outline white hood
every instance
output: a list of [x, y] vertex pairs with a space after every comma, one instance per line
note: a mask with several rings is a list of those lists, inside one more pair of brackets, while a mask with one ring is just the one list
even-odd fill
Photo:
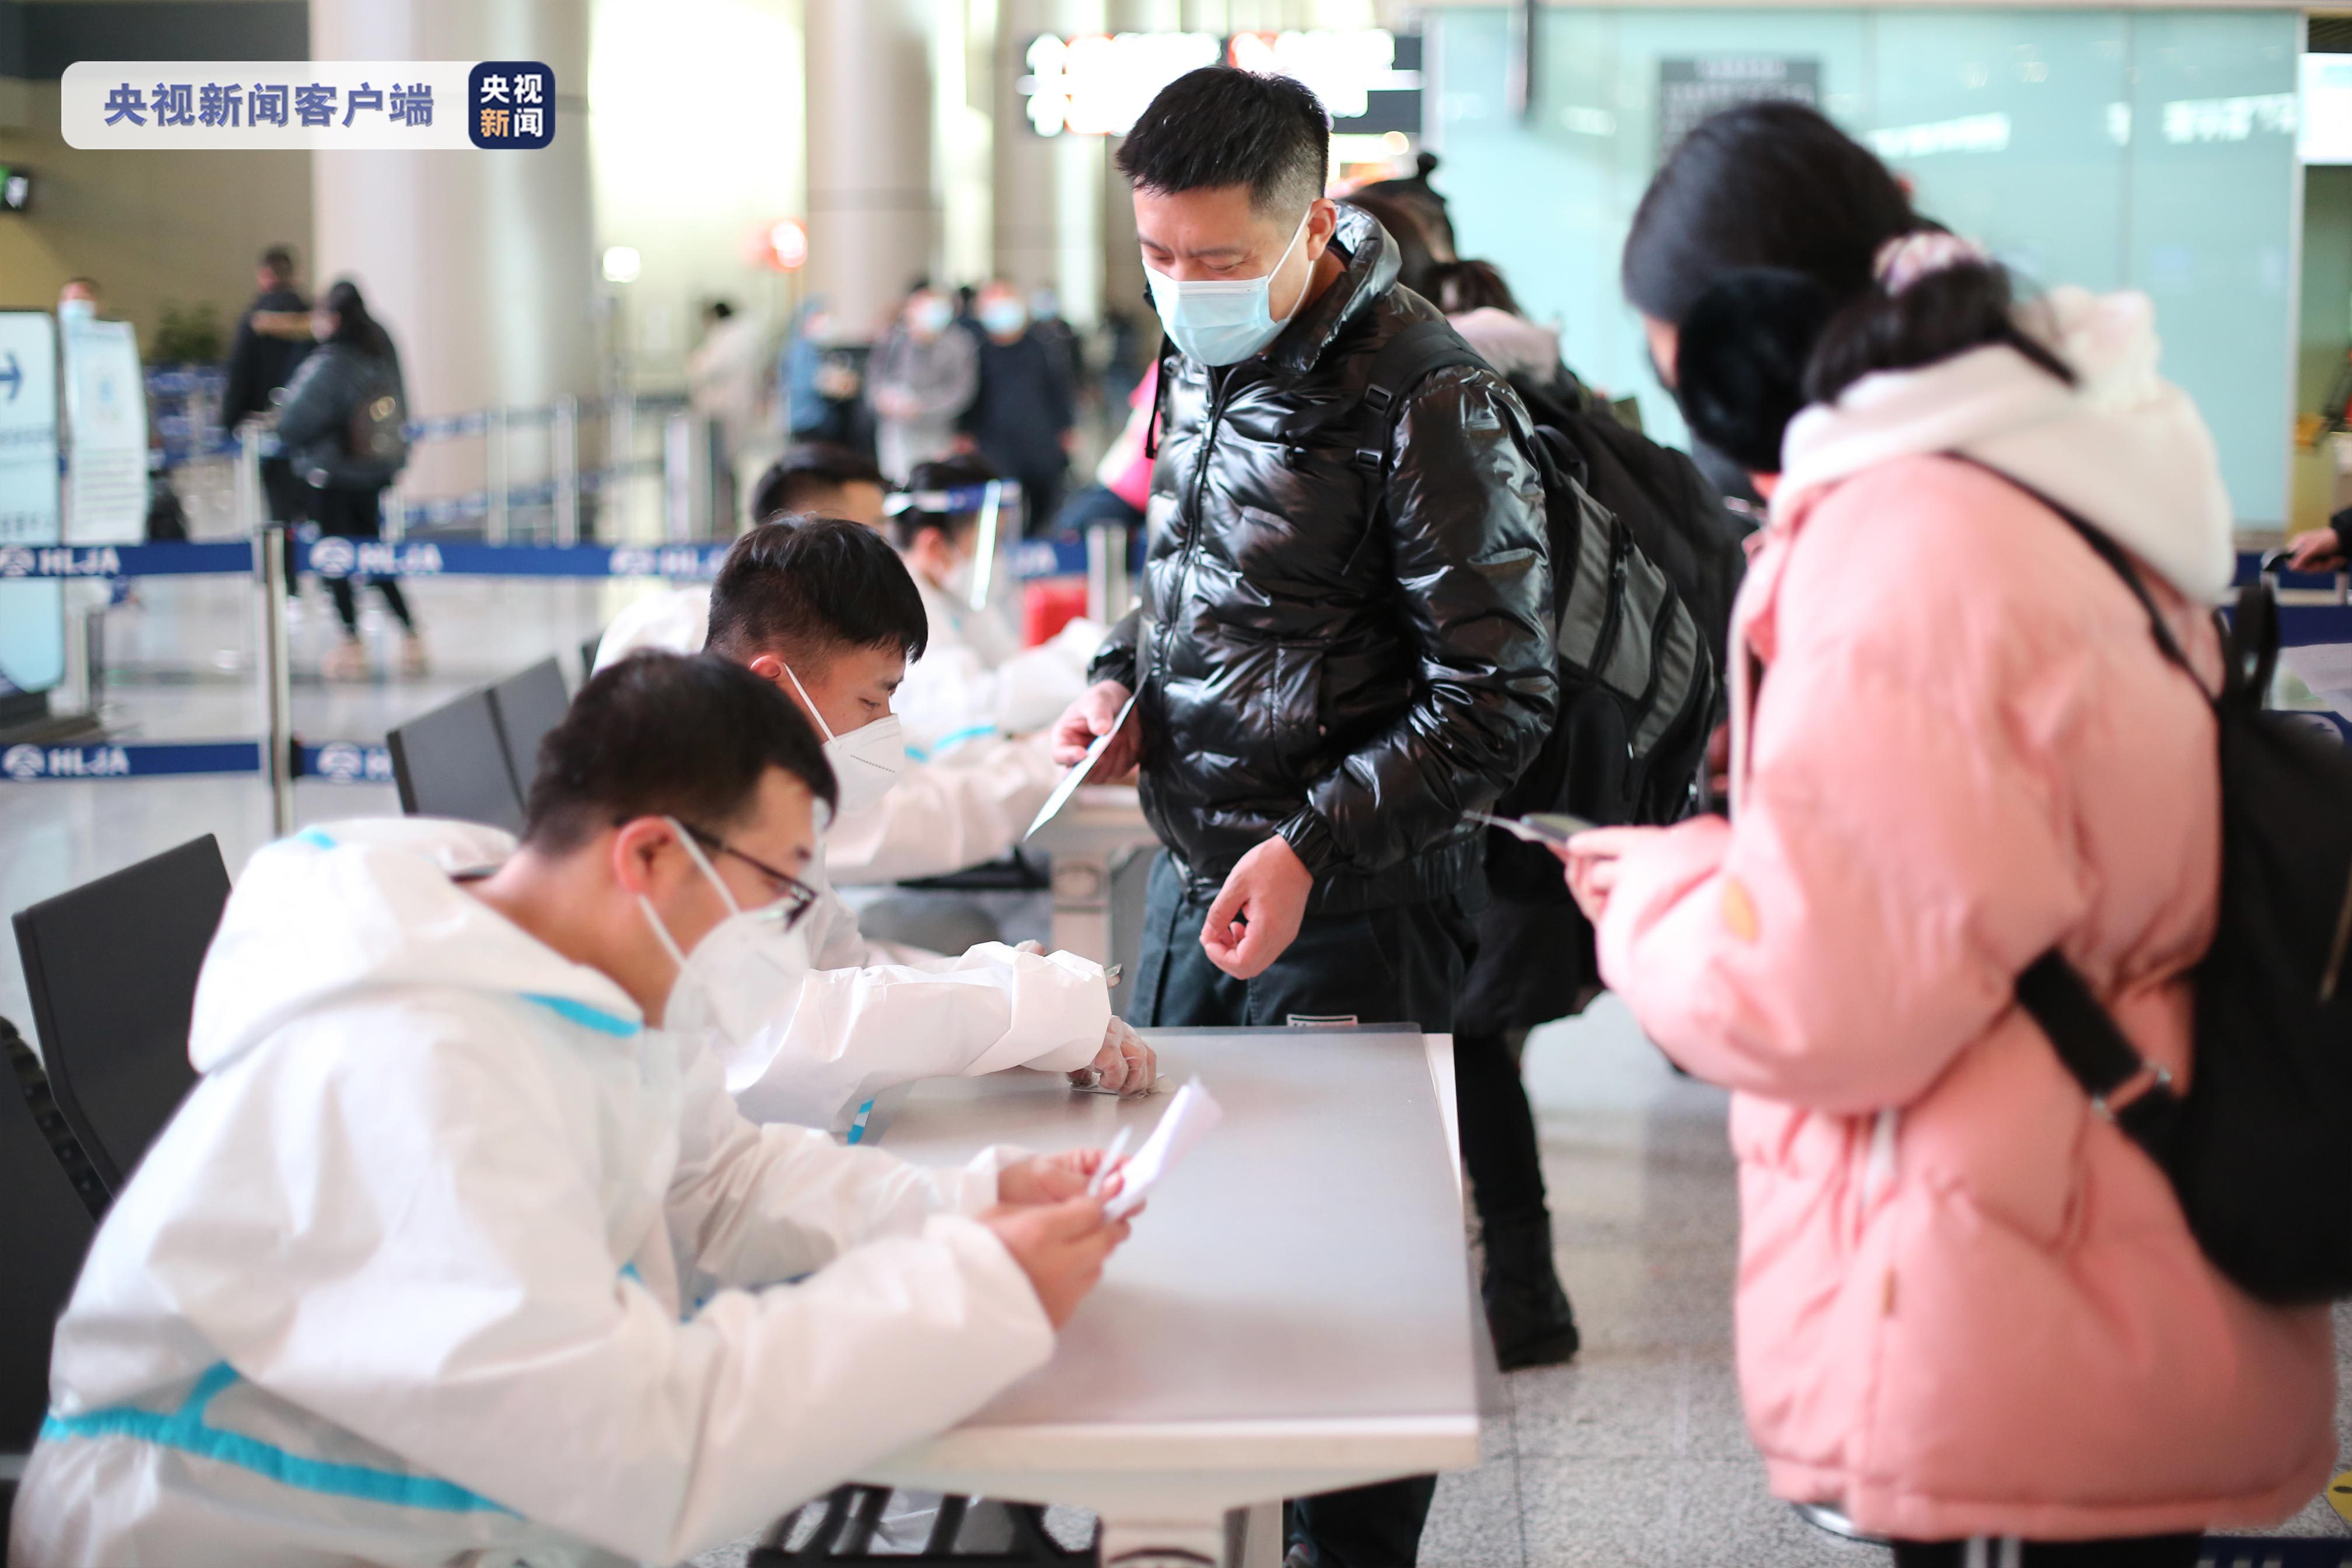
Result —
[[1523, 374], [1546, 382], [1558, 374], [1561, 365], [1559, 331], [1498, 308], [1486, 307], [1448, 317], [1450, 324], [1496, 372], [1504, 375]]
[[2020, 321], [2074, 371], [2078, 383], [2070, 388], [2007, 347], [1986, 347], [1919, 370], [1875, 373], [1853, 384], [1834, 405], [1810, 407], [1791, 422], [1784, 440], [1782, 477], [1772, 499], [1775, 517], [1793, 516], [1811, 493], [1868, 468], [1907, 455], [1957, 452], [2005, 473], [2095, 524], [2194, 600], [2218, 602], [2235, 574], [2231, 513], [2209, 430], [2186, 394], [2157, 374], [2159, 346], [2148, 298], [2135, 291], [2099, 296], [2063, 287], [2020, 310]]
[[236, 886], [200, 975], [191, 1030], [190, 1056], [199, 1072], [213, 1072], [304, 1012], [358, 993], [427, 987], [523, 995], [637, 1025], [642, 1020], [633, 1001], [604, 973], [570, 962], [454, 883], [453, 873], [495, 866], [513, 852], [515, 839], [498, 829], [457, 821], [404, 818], [351, 821], [310, 828], [256, 853]]

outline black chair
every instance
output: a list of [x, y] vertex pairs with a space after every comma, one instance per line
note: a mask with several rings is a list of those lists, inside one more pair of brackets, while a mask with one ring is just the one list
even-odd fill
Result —
[[[56, 1124], [54, 1107], [42, 1110], [47, 1088], [25, 1080], [20, 1067], [19, 1080], [25, 1095], [0, 1093], [0, 1189], [8, 1198], [0, 1207], [0, 1254], [8, 1264], [0, 1273], [0, 1455], [17, 1456], [29, 1452], [47, 1408], [51, 1350], [57, 1321], [69, 1297], [97, 1223], [53, 1158], [52, 1139], [39, 1123], [43, 1114]], [[0, 1017], [0, 1045], [13, 1062], [30, 1061], [31, 1054], [13, 1024]], [[7, 1504], [14, 1505], [14, 1481], [5, 1482]], [[33, 1079], [40, 1078], [37, 1061], [33, 1063]]]
[[387, 736], [403, 813], [474, 821], [520, 834], [523, 825], [522, 793], [516, 781], [490, 691], [473, 691], [390, 731]]
[[196, 1079], [187, 1054], [196, 977], [231, 889], [217, 842], [208, 835], [17, 912], [13, 921], [50, 1090], [59, 1112], [109, 1195], [119, 1194], [139, 1160]]
[[520, 798], [526, 802], [536, 770], [539, 742], [562, 721], [569, 706], [570, 697], [559, 662], [552, 656], [496, 683], [488, 691], [499, 726], [505, 753]]

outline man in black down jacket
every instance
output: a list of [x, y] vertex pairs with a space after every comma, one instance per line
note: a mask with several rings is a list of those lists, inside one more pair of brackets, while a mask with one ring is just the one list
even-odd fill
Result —
[[[295, 371], [312, 347], [309, 302], [299, 290], [293, 255], [288, 247], [274, 245], [261, 254], [257, 271], [257, 295], [239, 320], [228, 361], [220, 419], [223, 430], [233, 433], [247, 420], [272, 413], [274, 394], [289, 384]], [[291, 524], [307, 517], [305, 489], [284, 456], [262, 458], [260, 475], [272, 521]]]
[[[1140, 760], [1143, 805], [1167, 850], [1154, 868], [1130, 1021], [1144, 1026], [1276, 1026], [1305, 1019], [1412, 1023], [1446, 1032], [1473, 941], [1469, 917], [1482, 895], [1482, 833], [1464, 814], [1488, 806], [1533, 756], [1550, 724], [1557, 693], [1542, 492], [1524, 410], [1498, 375], [1482, 366], [1437, 371], [1413, 390], [1384, 452], [1388, 423], [1362, 401], [1375, 353], [1403, 328], [1439, 313], [1397, 283], [1397, 247], [1371, 217], [1323, 198], [1328, 125], [1313, 94], [1295, 81], [1212, 67], [1176, 80], [1147, 109], [1120, 148], [1155, 303], [1176, 347], [1162, 360], [1160, 443], [1148, 515], [1150, 551], [1142, 612], [1120, 624], [1096, 659], [1094, 686], [1056, 726], [1057, 754], [1074, 761], [1140, 685], [1135, 713], [1097, 770], [1105, 778]], [[1407, 1568], [1434, 1484], [1424, 1478], [1305, 1500], [1291, 1510], [1292, 1559], [1328, 1568]]]

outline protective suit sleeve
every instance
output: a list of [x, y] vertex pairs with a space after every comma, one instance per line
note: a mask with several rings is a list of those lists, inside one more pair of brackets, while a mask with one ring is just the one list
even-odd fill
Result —
[[877, 802], [843, 812], [826, 834], [826, 873], [833, 881], [850, 884], [881, 884], [945, 874], [997, 859], [1015, 846], [1060, 776], [1042, 737], [1017, 741], [995, 739], [992, 736], [958, 747], [949, 758], [912, 764]]
[[995, 942], [926, 967], [887, 966], [812, 972], [786, 1009], [726, 1064], [727, 1087], [749, 1119], [845, 1130], [859, 1106], [884, 1089], [925, 1078], [979, 1075], [1018, 1066], [1068, 1072], [1088, 1065], [1101, 1047], [1112, 1014], [1101, 967], [1066, 952], [1034, 956]]
[[862, 1242], [885, 1235], [916, 1235], [935, 1213], [976, 1215], [996, 1202], [998, 1174], [1018, 1152], [993, 1146], [960, 1170], [917, 1166], [871, 1149], [845, 1148], [827, 1133], [808, 1126], [757, 1125], [745, 1119], [725, 1089], [718, 1061], [695, 1040], [678, 1040], [682, 1094], [678, 1161], [665, 1204], [682, 1268], [725, 1285], [759, 1285], [799, 1277]]
[[720, 1293], [688, 1319], [622, 1266], [599, 1198], [613, 1140], [541, 1053], [520, 1047], [510, 1008], [463, 1000], [429, 1005], [323, 1011], [273, 1042], [282, 1069], [268, 1093], [248, 1096], [234, 1136], [281, 1152], [299, 1136], [305, 1158], [275, 1160], [266, 1174], [282, 1211], [252, 1216], [285, 1227], [266, 1271], [206, 1268], [205, 1237], [160, 1237], [157, 1271], [194, 1328], [252, 1384], [501, 1506], [632, 1560], [670, 1563], [749, 1531], [883, 1454], [955, 1423], [1050, 1355], [1054, 1334], [1024, 1274], [986, 1227], [961, 1215], [933, 1215], [919, 1231], [854, 1247], [802, 1285]]

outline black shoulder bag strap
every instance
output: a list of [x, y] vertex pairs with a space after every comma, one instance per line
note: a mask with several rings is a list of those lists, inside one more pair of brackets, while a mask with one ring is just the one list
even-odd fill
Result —
[[[2088, 1095], [2095, 1111], [2118, 1127], [2161, 1164], [2167, 1163], [2183, 1104], [2168, 1070], [2146, 1060], [2059, 948], [2054, 946], [2028, 966], [2016, 982], [2017, 1000], [2047, 1036], [2058, 1058]], [[2147, 615], [2154, 639], [2165, 657], [2204, 689], [2203, 682], [2179, 643], [2127, 554], [2099, 528], [2033, 487], [1989, 464], [1961, 458], [2030, 496], [2066, 522], [2126, 584]], [[2119, 1105], [2116, 1101], [2137, 1082], [2146, 1089]]]
[[1370, 444], [1357, 448], [1352, 458], [1357, 466], [1376, 474], [1383, 470], [1409, 396], [1427, 377], [1443, 369], [1466, 365], [1484, 369], [1492, 367], [1442, 318], [1411, 323], [1375, 352], [1361, 400], [1374, 416], [1361, 435]]

